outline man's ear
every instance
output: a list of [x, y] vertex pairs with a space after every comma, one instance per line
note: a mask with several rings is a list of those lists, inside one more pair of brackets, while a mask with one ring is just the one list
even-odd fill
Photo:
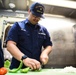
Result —
[[31, 12], [29, 8], [28, 13], [30, 13]]

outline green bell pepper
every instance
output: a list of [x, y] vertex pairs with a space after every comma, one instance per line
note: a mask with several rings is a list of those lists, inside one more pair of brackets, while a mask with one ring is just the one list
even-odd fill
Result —
[[10, 68], [9, 71], [11, 73], [17, 73], [21, 68], [23, 64], [22, 60], [20, 60], [20, 64], [18, 68], [15, 68], [11, 70]]
[[23, 73], [27, 73], [30, 69], [28, 66], [27, 68], [21, 69], [20, 72]]
[[9, 68], [10, 64], [10, 60], [6, 60], [5, 62], [4, 60], [4, 67]]
[[26, 67], [28, 68], [21, 69], [20, 72], [22, 73], [26, 73], [30, 71], [39, 72], [43, 69], [39, 68], [41, 69], [31, 70], [30, 67]]

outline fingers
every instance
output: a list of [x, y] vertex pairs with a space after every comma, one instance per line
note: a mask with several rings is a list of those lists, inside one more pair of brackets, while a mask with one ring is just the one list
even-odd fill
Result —
[[26, 64], [24, 65], [29, 67], [33, 70], [38, 69], [41, 67], [40, 62], [34, 59], [33, 59], [28, 58], [23, 61], [23, 63]]
[[42, 59], [42, 63], [44, 66], [45, 63], [45, 59]]
[[31, 68], [32, 70], [37, 69], [37, 68], [36, 64], [32, 62], [31, 65], [32, 67]]
[[32, 66], [32, 70], [39, 69], [41, 67], [40, 62], [36, 61], [37, 60], [32, 60], [31, 64]]
[[41, 64], [39, 64], [41, 63], [37, 64], [37, 69], [40, 69], [41, 68]]
[[40, 60], [43, 65], [47, 64], [49, 57], [47, 55], [45, 56], [42, 55], [40, 58]]
[[43, 65], [47, 64], [48, 60], [49, 59], [44, 58], [46, 59], [42, 59], [42, 63]]

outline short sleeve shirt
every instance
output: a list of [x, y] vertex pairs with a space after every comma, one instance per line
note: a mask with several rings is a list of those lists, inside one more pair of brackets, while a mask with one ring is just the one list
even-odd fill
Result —
[[8, 33], [7, 39], [7, 43], [9, 40], [15, 41], [13, 42], [16, 42], [17, 46], [21, 51], [22, 52], [29, 57], [37, 60], [40, 61], [40, 58], [39, 60], [41, 52], [43, 46], [44, 48], [48, 46], [52, 46], [52, 42], [49, 34], [46, 28], [40, 25], [41, 24], [32, 25], [27, 18], [26, 20], [19, 22], [14, 23], [14, 24], [11, 28]]

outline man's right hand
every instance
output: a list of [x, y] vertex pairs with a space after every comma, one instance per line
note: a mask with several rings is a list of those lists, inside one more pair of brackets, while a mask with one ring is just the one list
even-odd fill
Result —
[[40, 62], [34, 59], [28, 58], [27, 56], [27, 58], [23, 60], [24, 65], [29, 67], [33, 70], [39, 69], [41, 66]]

